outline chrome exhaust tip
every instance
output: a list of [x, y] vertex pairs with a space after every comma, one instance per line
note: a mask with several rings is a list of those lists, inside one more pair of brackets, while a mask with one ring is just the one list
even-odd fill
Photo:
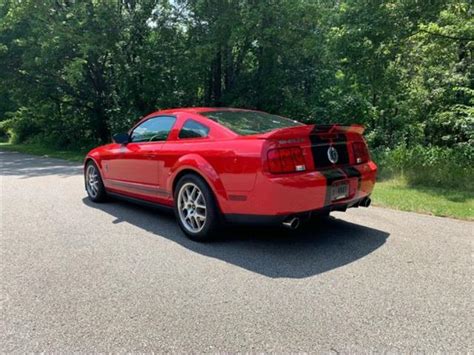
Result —
[[371, 203], [371, 199], [369, 197], [365, 198], [365, 199], [361, 201], [360, 206], [367, 207], [369, 207]]
[[297, 217], [291, 217], [282, 223], [284, 227], [295, 230], [296, 229], [300, 226], [300, 219]]

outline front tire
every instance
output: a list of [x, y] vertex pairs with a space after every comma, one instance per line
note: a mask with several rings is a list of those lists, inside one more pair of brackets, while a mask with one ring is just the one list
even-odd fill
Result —
[[90, 200], [94, 202], [102, 202], [106, 200], [107, 196], [106, 192], [100, 173], [99, 169], [93, 161], [89, 161], [86, 165], [85, 174], [85, 183], [86, 191]]
[[211, 240], [219, 225], [219, 214], [213, 193], [205, 181], [201, 178], [192, 174], [186, 174], [178, 182], [174, 191], [175, 213], [179, 225], [182, 230], [190, 239], [201, 242]]

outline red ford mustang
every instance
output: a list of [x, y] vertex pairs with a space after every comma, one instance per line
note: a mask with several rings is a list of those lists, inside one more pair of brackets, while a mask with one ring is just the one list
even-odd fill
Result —
[[159, 111], [146, 116], [127, 133], [114, 135], [114, 143], [95, 148], [87, 154], [84, 167], [86, 188], [89, 198], [95, 202], [104, 201], [108, 195], [173, 207], [180, 227], [191, 239], [203, 241], [209, 238], [223, 222], [252, 222], [279, 223], [290, 228], [297, 228], [301, 221], [318, 214], [325, 215], [334, 210], [343, 211], [350, 207], [369, 206], [371, 193], [375, 183], [377, 167], [370, 158], [361, 126], [319, 125], [305, 125], [296, 121], [263, 112], [239, 109], [215, 108], [184, 108]]

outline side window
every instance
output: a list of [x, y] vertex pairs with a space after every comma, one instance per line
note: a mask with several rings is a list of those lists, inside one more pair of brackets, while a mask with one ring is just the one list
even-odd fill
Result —
[[141, 142], [162, 141], [166, 140], [168, 136], [170, 131], [174, 124], [177, 118], [170, 116], [160, 116], [158, 117], [151, 118], [145, 121], [134, 129], [131, 135], [131, 142]]
[[210, 128], [194, 120], [190, 119], [188, 119], [184, 124], [179, 133], [179, 137], [180, 139], [191, 138], [202, 138], [207, 137]]

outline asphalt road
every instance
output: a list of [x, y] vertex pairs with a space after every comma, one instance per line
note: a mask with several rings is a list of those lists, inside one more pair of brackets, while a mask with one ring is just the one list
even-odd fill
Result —
[[63, 161], [0, 151], [1, 165], [1, 235], [0, 352], [93, 352], [158, 351], [162, 352], [273, 351], [356, 352], [473, 351], [473, 223], [372, 207], [334, 214], [334, 218], [293, 234], [282, 231], [233, 227], [223, 233], [220, 241], [209, 244], [199, 244], [188, 240], [181, 233], [171, 215], [120, 201], [92, 205], [85, 197], [81, 167]]

